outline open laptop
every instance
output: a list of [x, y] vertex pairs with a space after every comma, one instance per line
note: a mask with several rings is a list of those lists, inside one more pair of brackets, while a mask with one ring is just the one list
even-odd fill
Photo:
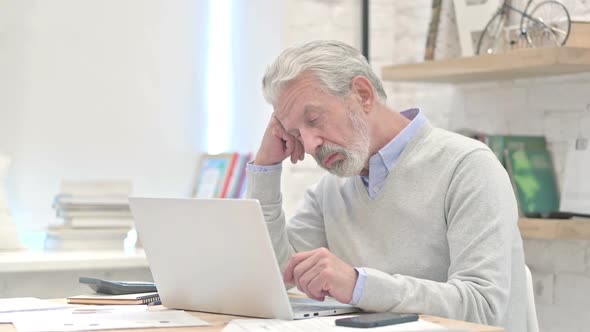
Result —
[[170, 308], [257, 317], [284, 319], [288, 320], [357, 312], [357, 308], [330, 299], [323, 302], [307, 299], [294, 299], [293, 305], [289, 300], [267, 230], [260, 205], [257, 200], [235, 199], [183, 199], [134, 197], [129, 199], [137, 230], [144, 247], [147, 259], [163, 305]]

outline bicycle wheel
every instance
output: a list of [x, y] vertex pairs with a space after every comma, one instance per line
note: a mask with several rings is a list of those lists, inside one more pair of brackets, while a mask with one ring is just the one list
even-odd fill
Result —
[[529, 44], [534, 47], [547, 46], [545, 45], [556, 46], [560, 46], [565, 45], [570, 33], [571, 21], [569, 13], [563, 4], [554, 0], [541, 2], [527, 15], [526, 26], [526, 37]]
[[[526, 4], [524, 9], [521, 11], [525, 13], [529, 12], [529, 10], [535, 7], [540, 1], [538, 0], [528, 0]], [[520, 31], [525, 31], [526, 27], [527, 20], [527, 16], [525, 15], [521, 15], [520, 26]]]
[[504, 38], [503, 38], [502, 34], [504, 30], [504, 27], [506, 20], [505, 10], [499, 10], [490, 20], [487, 24], [482, 33], [479, 39], [476, 54], [490, 54], [497, 53], [503, 49]]

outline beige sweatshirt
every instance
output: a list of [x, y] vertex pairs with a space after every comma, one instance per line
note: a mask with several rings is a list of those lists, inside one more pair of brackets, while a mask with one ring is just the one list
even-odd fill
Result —
[[409, 142], [391, 171], [376, 199], [370, 199], [360, 177], [341, 178], [328, 174], [306, 192], [303, 202], [292, 219], [286, 224], [281, 202], [280, 183], [281, 171], [261, 172], [248, 171], [248, 196], [260, 200], [279, 265], [283, 268], [292, 253], [325, 247], [352, 266], [365, 268], [367, 275], [358, 307], [372, 311], [415, 312], [504, 327], [509, 331], [526, 331], [526, 298], [524, 260], [522, 242], [517, 225], [518, 217], [515, 197], [507, 174], [494, 155], [485, 145], [475, 140], [436, 128], [426, 123]]

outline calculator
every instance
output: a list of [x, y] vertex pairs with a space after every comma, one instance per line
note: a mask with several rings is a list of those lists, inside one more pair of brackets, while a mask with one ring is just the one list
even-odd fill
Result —
[[88, 286], [97, 293], [113, 295], [118, 295], [139, 293], [158, 292], [154, 282], [130, 281], [112, 281], [89, 277], [79, 277], [79, 282]]

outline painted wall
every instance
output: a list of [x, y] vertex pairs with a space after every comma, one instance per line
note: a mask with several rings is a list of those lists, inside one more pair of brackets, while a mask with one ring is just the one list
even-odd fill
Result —
[[203, 75], [202, 45], [206, 39], [206, 2], [174, 1], [166, 5], [160, 1], [90, 1], [60, 0], [56, 1], [2, 1], [0, 11], [12, 19], [3, 28], [2, 50], [8, 53], [1, 65], [10, 68], [9, 75], [2, 78], [8, 101], [1, 100], [0, 131], [7, 132], [0, 145], [14, 160], [8, 180], [10, 205], [16, 220], [22, 225], [45, 225], [52, 214], [51, 199], [58, 192], [60, 179], [133, 179], [136, 194], [182, 195], [188, 192], [200, 142], [198, 114], [194, 110], [198, 108], [202, 83], [198, 78]]
[[[0, 150], [12, 157], [13, 163], [9, 171], [6, 186], [10, 206], [14, 218], [22, 228], [44, 227], [53, 218], [52, 199], [58, 193], [60, 179], [129, 179], [133, 181], [135, 195], [185, 196], [190, 192], [198, 155], [207, 149], [204, 134], [208, 128], [205, 115], [209, 1], [175, 0], [90, 0], [20, 1], [0, 0]], [[234, 38], [232, 42], [233, 54], [233, 94], [221, 97], [233, 99], [236, 126], [229, 132], [220, 133], [231, 137], [229, 149], [252, 152], [257, 148], [271, 110], [261, 97], [260, 82], [265, 66], [280, 48], [280, 31], [273, 28], [280, 25], [282, 2], [271, 0], [229, 0]]]

